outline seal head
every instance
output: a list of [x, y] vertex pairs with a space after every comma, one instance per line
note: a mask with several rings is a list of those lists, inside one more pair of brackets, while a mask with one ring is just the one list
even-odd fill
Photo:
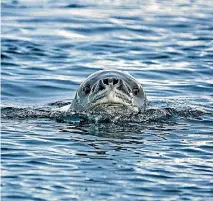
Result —
[[120, 107], [120, 108], [124, 107], [133, 111], [138, 112], [145, 109], [146, 103], [146, 96], [142, 86], [134, 77], [129, 74], [120, 71], [110, 70], [102, 70], [94, 73], [89, 76], [80, 86], [77, 91], [74, 99], [68, 111], [77, 112], [84, 112], [98, 110], [103, 107], [107, 107], [110, 108], [111, 106], [116, 107]]

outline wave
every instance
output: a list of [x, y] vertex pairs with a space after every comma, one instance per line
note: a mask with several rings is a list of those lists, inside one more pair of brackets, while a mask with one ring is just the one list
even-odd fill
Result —
[[173, 106], [162, 106], [162, 103], [159, 102], [159, 106], [153, 106], [151, 103], [146, 111], [135, 113], [129, 111], [124, 108], [106, 108], [100, 111], [91, 112], [75, 113], [67, 113], [66, 110], [60, 109], [70, 105], [71, 101], [57, 101], [41, 107], [36, 106], [26, 107], [9, 106], [5, 105], [1, 107], [1, 115], [2, 119], [19, 119], [46, 118], [51, 119], [58, 122], [73, 123], [79, 123], [83, 124], [90, 123], [105, 123], [130, 124], [136, 124], [156, 122], [160, 123], [164, 122], [164, 123], [173, 121], [179, 119], [188, 119], [201, 120], [205, 115], [210, 114], [212, 115], [212, 111], [208, 111], [200, 107], [194, 107], [185, 105], [180, 107], [179, 105]]

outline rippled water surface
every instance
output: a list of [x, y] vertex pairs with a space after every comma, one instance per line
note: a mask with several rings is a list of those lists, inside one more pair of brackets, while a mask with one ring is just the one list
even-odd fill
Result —
[[[72, 1], [40, 0], [3, 0], [2, 5], [2, 53], [1, 57], [2, 73], [2, 124], [1, 128], [2, 180], [2, 200], [68, 201], [73, 200], [127, 200], [212, 200], [213, 194], [213, 36], [213, 4], [212, 0], [170, 1], [149, 1], [77, 0]], [[137, 78], [143, 85], [150, 103], [149, 107], [152, 114], [144, 119], [137, 119], [127, 122], [124, 118], [117, 122], [100, 122], [60, 121], [50, 115], [52, 109], [72, 101], [76, 90], [81, 82], [90, 74], [101, 69], [115, 69], [127, 71]]]

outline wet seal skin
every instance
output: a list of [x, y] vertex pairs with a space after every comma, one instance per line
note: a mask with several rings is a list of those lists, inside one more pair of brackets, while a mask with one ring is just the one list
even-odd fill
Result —
[[77, 91], [74, 99], [72, 103], [67, 112], [80, 112], [95, 111], [100, 110], [103, 108], [111, 108], [113, 107], [116, 111], [116, 108], [125, 108], [131, 111], [138, 112], [144, 111], [146, 109], [147, 99], [143, 88], [141, 84], [132, 76], [130, 74], [115, 70], [101, 70], [94, 73], [87, 77], [85, 81], [80, 85]]

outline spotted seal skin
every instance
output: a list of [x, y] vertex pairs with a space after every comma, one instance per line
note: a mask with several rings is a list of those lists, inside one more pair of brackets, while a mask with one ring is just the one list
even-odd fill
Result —
[[109, 107], [113, 106], [120, 107], [124, 107], [132, 111], [138, 112], [145, 110], [147, 101], [145, 93], [141, 84], [132, 76], [128, 73], [125, 73], [121, 71], [113, 70], [102, 70], [94, 73], [87, 77], [87, 78], [80, 86], [77, 91], [74, 99], [68, 111], [69, 112], [88, 112], [96, 110], [102, 107]]

